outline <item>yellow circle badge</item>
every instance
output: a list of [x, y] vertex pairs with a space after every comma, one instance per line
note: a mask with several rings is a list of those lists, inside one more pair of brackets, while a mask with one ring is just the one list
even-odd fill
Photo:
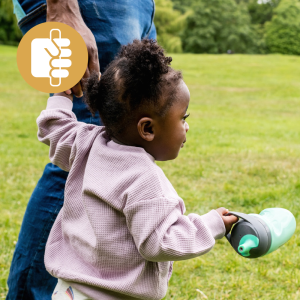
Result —
[[17, 53], [17, 62], [20, 73], [27, 83], [37, 90], [47, 93], [56, 93], [64, 91], [71, 88], [79, 82], [86, 71], [88, 60], [88, 54], [85, 42], [79, 33], [71, 27], [65, 24], [57, 22], [45, 22], [34, 27], [25, 34], [19, 45]]

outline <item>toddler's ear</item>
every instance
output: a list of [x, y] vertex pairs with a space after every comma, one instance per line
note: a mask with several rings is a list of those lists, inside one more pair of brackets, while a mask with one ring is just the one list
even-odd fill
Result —
[[141, 137], [142, 138], [147, 141], [151, 141], [153, 140], [155, 136], [154, 123], [152, 118], [146, 117], [144, 117], [140, 119], [137, 125], [137, 129], [139, 134]]

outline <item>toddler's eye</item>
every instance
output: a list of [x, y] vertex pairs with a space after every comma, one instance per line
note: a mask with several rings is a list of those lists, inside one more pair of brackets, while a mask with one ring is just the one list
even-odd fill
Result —
[[189, 114], [186, 114], [183, 118], [183, 120], [185, 120], [190, 116], [190, 112]]

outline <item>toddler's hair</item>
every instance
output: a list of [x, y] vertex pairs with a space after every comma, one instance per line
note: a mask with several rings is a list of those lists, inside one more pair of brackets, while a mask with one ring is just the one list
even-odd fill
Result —
[[85, 95], [84, 100], [88, 106], [93, 115], [98, 111], [107, 131], [108, 135], [115, 136], [122, 133], [131, 122], [136, 120], [138, 112], [142, 109], [151, 110], [163, 117], [175, 99], [176, 88], [182, 76], [181, 71], [176, 71], [169, 66], [173, 58], [165, 56], [163, 48], [154, 40], [145, 39], [143, 40], [134, 40], [132, 43], [122, 47], [120, 52], [116, 58], [111, 62], [101, 77], [100, 81], [98, 81], [98, 74], [93, 74], [84, 84]]

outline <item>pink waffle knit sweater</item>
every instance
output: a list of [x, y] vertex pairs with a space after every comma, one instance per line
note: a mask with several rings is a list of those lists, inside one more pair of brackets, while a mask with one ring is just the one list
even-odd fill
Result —
[[72, 103], [67, 97], [55, 96], [49, 98], [47, 107], [37, 119], [39, 140], [50, 146], [49, 156], [53, 164], [70, 173], [66, 183], [64, 204], [53, 226], [46, 246], [45, 259], [46, 268], [52, 275], [65, 281], [84, 294], [95, 300], [140, 299], [160, 299], [165, 296], [172, 271], [172, 261], [191, 259], [207, 252], [214, 246], [215, 240], [223, 237], [225, 233], [223, 221], [217, 212], [213, 210], [202, 216], [195, 214], [184, 215], [185, 211], [184, 203], [162, 171], [155, 163], [154, 158], [142, 148], [117, 144], [107, 138], [104, 127], [78, 122], [72, 111]]

